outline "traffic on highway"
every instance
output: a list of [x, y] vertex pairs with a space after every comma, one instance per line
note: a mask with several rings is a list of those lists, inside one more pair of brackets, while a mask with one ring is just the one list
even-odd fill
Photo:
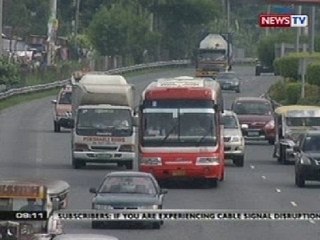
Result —
[[[62, 88], [52, 106], [44, 101], [35, 101], [3, 111], [3, 133], [14, 145], [6, 141], [0, 142], [5, 158], [1, 172], [1, 176], [12, 179], [34, 179], [17, 182], [0, 181], [6, 187], [0, 188], [2, 211], [16, 210], [31, 198], [38, 199], [41, 211], [51, 212], [57, 209], [185, 209], [219, 209], [287, 211], [297, 211], [301, 209], [316, 210], [318, 194], [317, 185], [309, 180], [318, 180], [317, 147], [312, 147], [319, 138], [315, 130], [318, 124], [319, 112], [317, 107], [294, 106], [274, 108], [271, 102], [262, 96], [275, 79], [272, 75], [254, 77], [252, 67], [234, 66], [234, 70], [241, 78], [243, 91], [236, 93], [222, 90], [216, 80], [205, 77], [195, 77], [193, 68], [177, 69], [127, 78], [117, 75], [96, 75], [89, 73], [83, 76], [85, 80], [83, 84], [79, 81], [74, 85]], [[20, 229], [31, 229], [24, 234], [27, 238], [33, 230], [32, 236], [41, 239], [66, 235], [64, 239], [79, 233], [88, 234], [88, 240], [94, 237], [90, 235], [105, 234], [106, 239], [114, 237], [120, 239], [139, 239], [142, 233], [151, 239], [189, 239], [195, 236], [196, 228], [201, 239], [208, 239], [218, 231], [224, 240], [231, 238], [244, 228], [256, 227], [251, 234], [257, 237], [264, 228], [276, 230], [278, 235], [286, 235], [279, 226], [290, 229], [292, 225], [301, 232], [308, 223], [311, 229], [317, 222], [224, 222], [157, 222], [145, 223], [96, 221], [88, 222], [78, 221], [66, 222], [48, 216], [45, 220], [17, 225], [1, 224], [3, 228], [22, 233]], [[56, 132], [57, 113], [61, 113], [69, 125]], [[26, 122], [17, 129], [15, 125], [20, 114], [24, 114]], [[69, 93], [72, 87], [72, 102], [61, 100], [64, 92]], [[291, 156], [296, 164], [279, 164], [289, 162], [282, 156]], [[36, 179], [55, 179], [54, 184]], [[20, 145], [20, 151], [12, 151], [12, 146]], [[12, 134], [24, 133], [18, 140]], [[11, 201], [19, 196], [19, 204]], [[4, 190], [11, 186], [13, 190], [9, 192]], [[248, 234], [242, 233], [243, 238], [249, 238]], [[227, 232], [226, 227], [236, 229]]]

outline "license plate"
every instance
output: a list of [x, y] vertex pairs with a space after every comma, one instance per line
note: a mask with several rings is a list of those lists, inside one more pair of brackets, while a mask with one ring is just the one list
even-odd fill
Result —
[[248, 136], [259, 136], [259, 132], [248, 132], [248, 134], [247, 132]]
[[182, 170], [179, 170], [175, 171], [171, 174], [174, 176], [185, 176], [186, 174], [186, 172]]
[[110, 154], [99, 154], [98, 157], [100, 159], [107, 159], [112, 157], [112, 155]]

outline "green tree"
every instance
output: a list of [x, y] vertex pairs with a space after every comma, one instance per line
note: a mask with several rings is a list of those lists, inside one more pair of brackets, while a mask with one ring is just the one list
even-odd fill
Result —
[[87, 35], [93, 46], [97, 50], [100, 55], [105, 55], [114, 56], [119, 55], [124, 57], [128, 56], [133, 57], [136, 63], [142, 61], [143, 51], [149, 47], [151, 42], [155, 42], [156, 35], [149, 31], [149, 23], [147, 19], [144, 15], [136, 15], [131, 7], [124, 8], [120, 5], [114, 5], [114, 7], [110, 8], [105, 7], [98, 12], [93, 19], [88, 29]]

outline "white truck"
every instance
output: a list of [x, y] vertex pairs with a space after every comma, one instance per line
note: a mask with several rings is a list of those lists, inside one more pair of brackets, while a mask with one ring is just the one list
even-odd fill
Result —
[[117, 75], [109, 75], [97, 72], [85, 74], [78, 82], [73, 84], [72, 103], [72, 116], [73, 120], [72, 141], [72, 165], [75, 169], [83, 167], [88, 163], [115, 163], [120, 167], [124, 166], [129, 169], [133, 168], [136, 157], [136, 127], [137, 119], [134, 115], [134, 90], [133, 86], [128, 84], [124, 77]]
[[232, 66], [232, 46], [230, 42], [226, 38], [219, 34], [209, 34], [201, 41], [197, 52], [196, 65], [196, 77], [211, 77], [215, 78], [218, 72], [231, 70]]

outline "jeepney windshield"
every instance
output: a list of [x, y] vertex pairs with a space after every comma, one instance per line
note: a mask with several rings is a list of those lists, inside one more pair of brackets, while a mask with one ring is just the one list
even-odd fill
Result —
[[273, 110], [272, 109], [272, 105], [267, 102], [263, 102], [245, 101], [240, 101], [236, 103], [233, 110], [236, 114], [241, 115], [272, 115]]
[[154, 109], [143, 109], [143, 140], [142, 146], [157, 146], [159, 147], [164, 146], [172, 147], [179, 146], [215, 146], [217, 143], [216, 138], [216, 134], [215, 113], [213, 109], [175, 108], [158, 108]]
[[320, 126], [320, 117], [286, 117], [286, 125], [290, 127], [294, 127], [309, 126]]
[[76, 127], [76, 131], [78, 135], [89, 136], [131, 136], [133, 131], [132, 126], [132, 121], [131, 114], [130, 110], [126, 109], [79, 109], [77, 123]]
[[45, 211], [46, 209], [46, 202], [45, 200], [29, 198], [1, 198], [1, 195], [0, 198], [0, 211]]

